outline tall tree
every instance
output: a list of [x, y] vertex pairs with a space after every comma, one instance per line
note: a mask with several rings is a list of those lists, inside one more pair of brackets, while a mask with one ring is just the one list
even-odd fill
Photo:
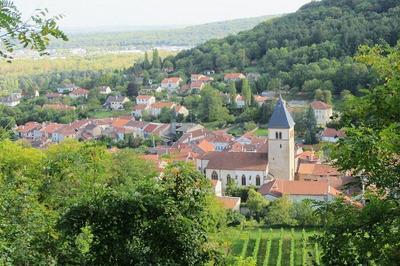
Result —
[[157, 49], [153, 49], [152, 56], [152, 68], [159, 69], [161, 66], [161, 60], [159, 56], [159, 53]]
[[146, 51], [144, 56], [144, 60], [142, 64], [143, 64], [143, 69], [147, 70], [150, 69], [151, 65], [149, 60], [147, 51]]
[[233, 118], [229, 114], [228, 110], [223, 104], [222, 98], [217, 90], [213, 88], [209, 83], [201, 90], [201, 101], [199, 107], [199, 112], [201, 117], [203, 121], [207, 122], [222, 121], [229, 121]]
[[250, 106], [252, 101], [252, 92], [248, 79], [244, 79], [242, 82], [242, 96], [244, 97], [246, 106]]

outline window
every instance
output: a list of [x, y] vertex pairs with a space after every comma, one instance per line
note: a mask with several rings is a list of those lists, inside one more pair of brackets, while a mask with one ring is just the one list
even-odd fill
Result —
[[282, 132], [279, 132], [279, 139], [282, 139]]
[[256, 186], [260, 186], [261, 182], [260, 177], [258, 174], [256, 177]]
[[246, 179], [245, 175], [242, 175], [242, 186], [246, 186]]
[[227, 179], [227, 183], [229, 183], [231, 181], [231, 177], [229, 173], [226, 178]]
[[216, 171], [213, 171], [212, 174], [212, 176], [211, 176], [213, 180], [218, 180], [218, 175]]
[[278, 139], [278, 132], [276, 132], [276, 139]]
[[280, 148], [282, 148], [282, 144], [280, 144]]

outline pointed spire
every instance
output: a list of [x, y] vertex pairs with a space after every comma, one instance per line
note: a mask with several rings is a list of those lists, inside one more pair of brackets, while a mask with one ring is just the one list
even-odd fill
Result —
[[292, 128], [295, 124], [291, 116], [286, 107], [286, 105], [280, 93], [278, 101], [274, 109], [274, 111], [270, 119], [268, 126], [270, 128]]

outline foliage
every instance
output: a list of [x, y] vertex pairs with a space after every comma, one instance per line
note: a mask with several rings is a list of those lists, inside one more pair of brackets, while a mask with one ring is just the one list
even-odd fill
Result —
[[274, 201], [273, 201], [268, 209], [268, 214], [266, 218], [266, 223], [270, 225], [294, 225], [298, 222], [292, 217], [293, 205], [292, 201], [286, 196], [284, 196]]
[[255, 190], [253, 189], [249, 189], [248, 192], [248, 198], [246, 202], [246, 205], [249, 209], [252, 217], [253, 217], [258, 221], [259, 221], [265, 217], [266, 213], [266, 208], [269, 204], [268, 200], [267, 200], [259, 193]]
[[183, 265], [204, 264], [217, 255], [216, 247], [208, 238], [208, 234], [224, 222], [219, 219], [221, 209], [214, 208], [210, 200], [211, 189], [206, 179], [193, 167], [182, 163], [172, 164], [165, 172], [165, 178], [157, 181], [154, 166], [142, 160], [131, 150], [122, 150], [111, 154], [102, 146], [96, 143], [80, 143], [73, 141], [64, 142], [42, 151], [7, 141], [1, 141], [0, 146], [0, 207], [2, 211], [0, 217], [0, 264], [95, 264], [102, 265], [111, 263], [120, 264], [166, 264]]
[[228, 210], [227, 213], [227, 226], [237, 226], [241, 224], [245, 221], [245, 216], [240, 213], [240, 212]]
[[227, 108], [223, 106], [223, 102], [221, 97], [218, 91], [211, 86], [212, 85], [207, 84], [201, 91], [201, 101], [199, 107], [199, 113], [202, 120], [206, 122], [225, 121], [231, 121], [232, 117], [230, 116]]
[[25, 48], [27, 47], [33, 50], [40, 52], [41, 55], [46, 54], [45, 50], [49, 44], [50, 37], [61, 39], [65, 41], [67, 40], [67, 36], [58, 28], [57, 21], [62, 18], [62, 16], [48, 17], [48, 10], [36, 10], [36, 12], [27, 19], [25, 19], [14, 4], [11, 1], [3, 0], [0, 3], [0, 25], [1, 33], [0, 37], [2, 49], [0, 51], [0, 56], [8, 60], [12, 59], [11, 53], [18, 47], [17, 42]]
[[[394, 45], [399, 38], [400, 24], [400, 9], [398, 1], [377, 1], [373, 0], [351, 1], [342, 0], [338, 1], [314, 1], [305, 5], [296, 12], [258, 25], [254, 29], [242, 32], [235, 36], [229, 36], [220, 40], [211, 40], [190, 50], [180, 52], [173, 60], [175, 67], [188, 73], [199, 73], [206, 69], [214, 69], [221, 72], [256, 68], [259, 73], [266, 73], [267, 89], [274, 90], [297, 88], [312, 98], [316, 89], [330, 90], [337, 95], [344, 89], [357, 93], [358, 88], [374, 83], [374, 75], [363, 63], [355, 62], [351, 59], [361, 44], [372, 44], [376, 43]], [[265, 83], [265, 78], [259, 81]]]
[[366, 205], [362, 208], [350, 205], [342, 200], [320, 207], [320, 213], [324, 227], [324, 234], [316, 238], [322, 249], [321, 262], [327, 265], [350, 264], [373, 264], [392, 265], [397, 263], [400, 259], [399, 253], [400, 239], [398, 234], [400, 221], [399, 194], [400, 181], [399, 177], [400, 129], [399, 117], [400, 85], [400, 44], [393, 48], [385, 48], [381, 46], [361, 47], [357, 60], [370, 65], [379, 76], [379, 84], [368, 90], [363, 90], [363, 95], [358, 98], [347, 96], [340, 122], [345, 128], [346, 137], [331, 147], [330, 154], [335, 165], [342, 170], [350, 170], [363, 181], [367, 188], [372, 188], [372, 192], [366, 195]]

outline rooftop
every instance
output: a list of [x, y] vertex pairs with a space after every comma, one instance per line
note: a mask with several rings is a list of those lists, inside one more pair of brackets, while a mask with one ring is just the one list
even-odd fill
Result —
[[285, 101], [283, 100], [281, 96], [280, 96], [278, 101], [275, 106], [274, 111], [269, 121], [268, 127], [271, 128], [284, 128], [286, 129], [294, 127], [295, 123], [292, 118], [288, 110], [287, 110]]
[[208, 169], [238, 170], [255, 171], [266, 171], [268, 164], [267, 153], [240, 152], [239, 152], [210, 152], [201, 157], [202, 160], [208, 160], [209, 162], [207, 166]]
[[314, 101], [310, 104], [312, 109], [325, 110], [333, 108], [328, 104], [324, 102], [320, 101]]

